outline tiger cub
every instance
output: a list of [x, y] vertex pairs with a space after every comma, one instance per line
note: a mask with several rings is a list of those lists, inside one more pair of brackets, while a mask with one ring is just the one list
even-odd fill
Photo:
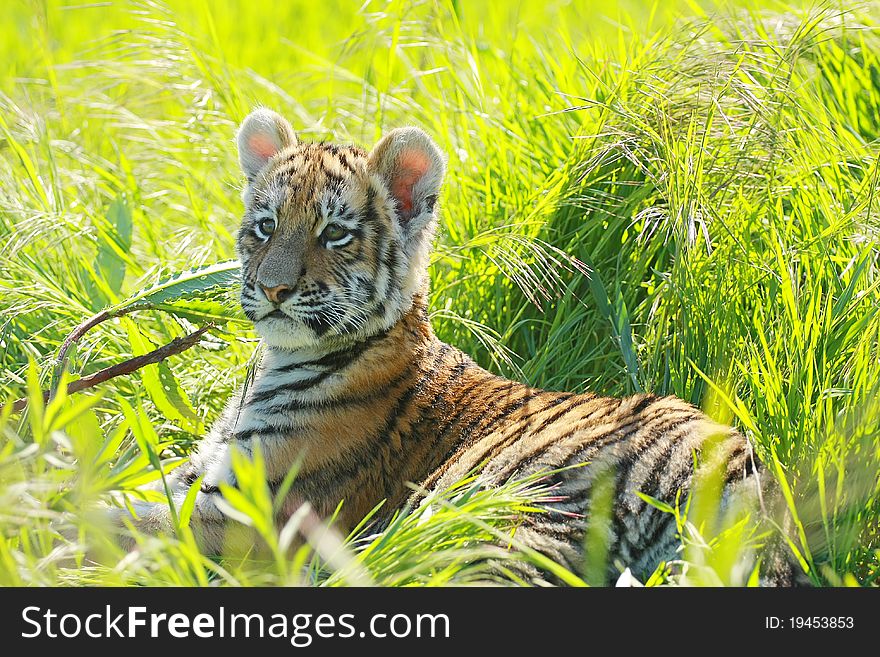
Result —
[[[624, 399], [540, 390], [488, 373], [465, 354], [435, 338], [427, 314], [428, 267], [446, 158], [424, 131], [414, 127], [392, 130], [369, 153], [356, 147], [322, 143], [299, 143], [289, 123], [276, 113], [261, 108], [246, 117], [237, 135], [240, 163], [247, 181], [243, 196], [246, 209], [237, 241], [242, 270], [241, 306], [264, 341], [264, 354], [249, 385], [237, 394], [188, 463], [169, 477], [178, 504], [201, 475], [194, 514], [206, 552], [220, 553], [251, 548], [247, 535], [227, 531], [229, 519], [218, 507], [221, 484], [236, 486], [229, 456], [234, 448], [250, 455], [258, 445], [266, 463], [269, 489], [276, 492], [295, 463], [300, 469], [285, 498], [279, 523], [306, 501], [325, 518], [344, 500], [335, 523], [345, 533], [384, 499], [388, 515], [407, 501], [410, 481], [428, 490], [447, 487], [479, 466], [486, 485], [549, 470], [556, 488], [547, 512], [518, 528], [515, 538], [576, 572], [581, 571], [591, 488], [598, 471], [613, 473], [613, 509], [609, 530], [609, 564], [623, 564], [642, 576], [676, 552], [675, 518], [646, 503], [636, 490], [673, 505], [695, 478], [695, 457], [709, 438], [718, 437], [727, 488], [757, 489], [758, 482], [747, 439], [731, 428], [714, 423], [700, 411], [677, 398], [640, 395]], [[157, 505], [141, 508], [138, 524], [149, 531], [167, 530], [169, 508]]]

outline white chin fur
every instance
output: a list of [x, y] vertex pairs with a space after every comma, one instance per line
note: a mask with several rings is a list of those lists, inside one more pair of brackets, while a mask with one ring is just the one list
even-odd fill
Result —
[[273, 318], [268, 318], [255, 322], [255, 330], [264, 340], [268, 346], [281, 349], [292, 350], [302, 349], [316, 346], [319, 340], [311, 329], [302, 325], [298, 326], [289, 321]]

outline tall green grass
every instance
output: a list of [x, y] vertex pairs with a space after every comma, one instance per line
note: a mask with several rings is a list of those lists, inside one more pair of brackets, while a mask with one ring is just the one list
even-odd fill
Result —
[[[302, 515], [276, 535], [266, 494], [256, 482], [232, 510], [265, 532], [275, 558], [216, 563], [200, 554], [183, 517], [175, 537], [141, 539], [139, 551], [124, 557], [103, 541], [113, 567], [84, 563], [81, 542], [101, 543], [101, 520], [89, 511], [94, 503], [156, 478], [158, 458], [182, 459], [245, 374], [257, 342], [230, 305], [140, 310], [100, 325], [80, 340], [68, 366], [73, 379], [168, 342], [212, 318], [217, 326], [199, 348], [44, 407], [36, 391], [50, 386], [60, 342], [83, 320], [181, 270], [233, 258], [241, 183], [232, 141], [236, 124], [258, 103], [287, 114], [303, 139], [347, 140], [368, 146], [393, 125], [420, 124], [450, 156], [433, 271], [432, 315], [437, 334], [498, 373], [544, 387], [622, 395], [640, 391], [679, 395], [745, 432], [782, 486], [795, 521], [784, 533], [815, 584], [877, 583], [880, 505], [879, 318], [877, 137], [880, 132], [880, 55], [875, 2], [846, 10], [840, 5], [622, 3], [613, 12], [590, 3], [467, 3], [434, 1], [417, 3], [127, 3], [69, 8], [56, 1], [16, 3], [0, 28], [0, 366], [2, 399], [33, 398], [26, 414], [3, 413], [0, 443], [0, 584], [58, 584], [463, 583], [485, 578], [488, 560], [540, 561], [540, 555], [494, 547], [551, 494], [538, 480], [480, 492], [464, 481], [431, 508], [401, 515], [382, 536], [356, 536], [345, 544]], [[746, 583], [737, 557], [751, 540], [744, 526], [682, 518], [682, 563], [658, 572], [651, 582]], [[284, 541], [307, 532], [312, 544], [289, 560]], [[571, 583], [595, 580], [595, 563], [581, 573], [560, 573]], [[241, 463], [242, 479], [259, 482], [258, 463]]]

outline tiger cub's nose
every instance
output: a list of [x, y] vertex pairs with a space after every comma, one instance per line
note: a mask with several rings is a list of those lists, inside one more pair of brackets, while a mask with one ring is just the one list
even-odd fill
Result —
[[261, 284], [259, 285], [268, 299], [275, 304], [281, 304], [293, 294], [293, 288], [284, 284], [272, 287], [268, 287]]

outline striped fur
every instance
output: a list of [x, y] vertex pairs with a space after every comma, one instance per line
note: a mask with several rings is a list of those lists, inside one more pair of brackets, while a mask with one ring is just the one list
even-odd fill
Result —
[[[479, 466], [487, 486], [550, 469], [558, 491], [549, 511], [517, 530], [517, 538], [577, 572], [581, 570], [593, 481], [599, 472], [613, 472], [615, 489], [609, 538], [611, 559], [643, 574], [673, 555], [677, 544], [673, 517], [648, 505], [634, 493], [639, 490], [673, 505], [679, 492], [688, 493], [695, 475], [694, 458], [714, 436], [725, 459], [727, 489], [757, 490], [757, 478], [748, 442], [732, 428], [715, 424], [697, 409], [676, 398], [641, 395], [624, 399], [539, 390], [487, 373], [462, 352], [438, 340], [431, 329], [426, 308], [426, 268], [444, 162], [432, 141], [415, 128], [391, 132], [370, 154], [355, 147], [297, 143], [286, 121], [261, 109], [244, 123], [238, 138], [243, 168], [248, 178], [245, 213], [238, 241], [243, 270], [242, 307], [265, 340], [264, 354], [252, 381], [231, 403], [186, 466], [173, 473], [170, 483], [180, 499], [199, 476], [203, 476], [195, 513], [206, 549], [217, 553], [251, 549], [253, 538], [245, 533], [228, 531], [228, 520], [217, 507], [221, 484], [235, 485], [228, 455], [233, 448], [250, 455], [258, 445], [265, 459], [270, 488], [276, 492], [293, 464], [300, 468], [279, 517], [280, 523], [306, 500], [325, 518], [344, 500], [336, 522], [343, 532], [352, 528], [383, 499], [388, 514], [403, 505], [411, 493], [410, 481], [426, 489], [445, 488]], [[152, 506], [141, 509], [141, 525], [155, 532], [167, 526], [167, 508]]]

